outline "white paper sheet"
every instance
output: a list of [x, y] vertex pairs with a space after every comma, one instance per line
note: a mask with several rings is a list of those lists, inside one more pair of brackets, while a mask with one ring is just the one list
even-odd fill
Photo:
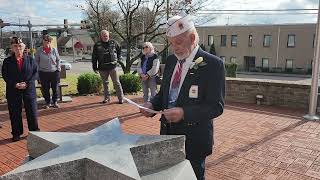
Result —
[[123, 100], [127, 101], [128, 103], [134, 105], [139, 108], [143, 109], [148, 112], [157, 114], [161, 114], [164, 112], [160, 111], [156, 111], [142, 106], [129, 99], [125, 97], [123, 97]]

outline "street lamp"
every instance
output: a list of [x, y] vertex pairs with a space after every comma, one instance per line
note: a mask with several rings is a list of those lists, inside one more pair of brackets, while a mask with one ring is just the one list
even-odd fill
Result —
[[320, 21], [320, 0], [319, 1], [318, 16], [316, 28], [316, 46], [314, 54], [314, 58], [312, 72], [312, 79], [310, 95], [309, 106], [309, 114], [305, 115], [304, 118], [308, 120], [320, 120], [319, 116], [316, 115], [317, 106], [318, 92], [318, 87], [319, 71], [320, 51]]

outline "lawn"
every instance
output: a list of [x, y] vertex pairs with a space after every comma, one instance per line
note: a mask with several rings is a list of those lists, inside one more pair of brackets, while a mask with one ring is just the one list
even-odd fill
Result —
[[[64, 95], [78, 95], [77, 84], [77, 79], [79, 75], [80, 74], [70, 73], [68, 75], [67, 73], [67, 78], [63, 79], [61, 79], [61, 83], [66, 83], [70, 86], [62, 88], [63, 94]], [[5, 87], [5, 83], [3, 79], [4, 78], [0, 78], [0, 102], [5, 102], [5, 91], [6, 91]], [[112, 81], [110, 77], [109, 78], [109, 85], [110, 93], [114, 95], [115, 94], [115, 90], [114, 90]], [[42, 97], [42, 95], [40, 89], [37, 89], [37, 97]], [[120, 71], [119, 76], [123, 74]], [[103, 92], [103, 90], [100, 91]]]
[[[64, 95], [76, 95], [78, 94], [77, 85], [77, 78], [79, 75], [80, 74], [69, 73], [71, 74], [67, 74], [67, 78], [63, 79], [61, 79], [61, 83], [66, 83], [70, 86], [62, 88], [63, 94]], [[5, 83], [3, 79], [4, 78], [0, 78], [0, 102], [5, 102], [5, 94], [6, 92]], [[114, 93], [113, 84], [110, 78], [109, 79], [109, 87], [110, 91], [112, 94]], [[42, 97], [42, 95], [40, 89], [37, 89], [37, 97]]]

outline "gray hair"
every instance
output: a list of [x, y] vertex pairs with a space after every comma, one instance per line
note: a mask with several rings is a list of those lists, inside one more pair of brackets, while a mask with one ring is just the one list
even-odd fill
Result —
[[146, 46], [148, 46], [150, 48], [150, 52], [151, 54], [155, 54], [155, 50], [153, 44], [150, 42], [144, 42], [143, 47]]
[[187, 29], [187, 33], [188, 35], [193, 34], [195, 35], [195, 45], [198, 44], [199, 44], [199, 36], [197, 32], [196, 28], [192, 28], [188, 30]]
[[101, 30], [100, 34], [105, 33], [109, 34], [109, 31], [107, 30]]

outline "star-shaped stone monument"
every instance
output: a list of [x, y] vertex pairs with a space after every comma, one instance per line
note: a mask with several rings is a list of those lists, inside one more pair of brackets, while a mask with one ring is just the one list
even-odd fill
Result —
[[50, 132], [30, 132], [28, 139], [28, 148], [29, 154], [33, 159], [1, 177], [0, 180], [13, 180], [17, 179], [32, 180], [40, 179], [43, 180], [58, 180], [62, 179], [71, 180], [77, 179], [86, 180], [103, 180], [107, 179], [114, 180], [129, 180], [133, 179], [138, 180], [155, 180], [159, 179], [168, 180], [196, 180], [193, 170], [189, 161], [185, 159], [184, 142], [186, 137], [182, 136], [139, 135], [134, 135], [123, 133], [118, 119], [114, 119], [88, 132], [84, 133]]

